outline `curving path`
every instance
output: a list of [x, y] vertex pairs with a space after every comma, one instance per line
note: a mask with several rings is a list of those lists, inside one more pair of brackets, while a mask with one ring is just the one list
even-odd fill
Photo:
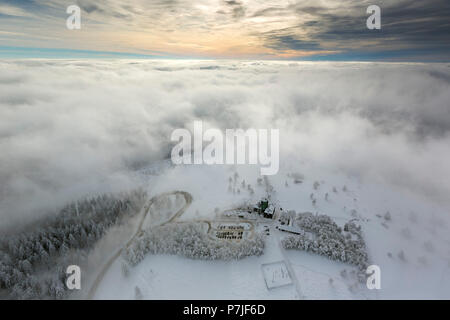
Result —
[[168, 196], [173, 195], [180, 195], [184, 196], [185, 200], [185, 205], [166, 221], [159, 224], [164, 225], [168, 223], [172, 222], [184, 213], [187, 208], [191, 205], [193, 199], [191, 194], [187, 192], [183, 191], [174, 191], [172, 192], [167, 192], [153, 197], [149, 201], [142, 209], [143, 213], [137, 229], [133, 235], [128, 241], [125, 246], [119, 249], [106, 263], [102, 268], [97, 276], [94, 281], [89, 291], [88, 295], [88, 299], [93, 299], [96, 291], [103, 278], [110, 267], [121, 254], [124, 249], [130, 246], [130, 245], [143, 230], [142, 229], [144, 222], [146, 218], [150, 212], [151, 205], [156, 202], [159, 198]]

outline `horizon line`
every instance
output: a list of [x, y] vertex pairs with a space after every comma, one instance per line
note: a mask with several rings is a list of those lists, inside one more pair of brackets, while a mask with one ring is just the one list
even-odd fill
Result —
[[[81, 49], [63, 48], [25, 47], [17, 46], [0, 46], [0, 59], [16, 60], [31, 59], [53, 59], [57, 60], [72, 59], [128, 59], [155, 60], [202, 60], [207, 61], [222, 60], [255, 61], [272, 61], [299, 62], [303, 61], [308, 62], [379, 62], [402, 63], [450, 63], [450, 59], [423, 59], [411, 58], [402, 60], [398, 54], [404, 51], [365, 52], [354, 52], [330, 54], [317, 54], [306, 57], [283, 58], [277, 57], [209, 57], [175, 55], [166, 53], [159, 53], [149, 54], [132, 52], [110, 51]], [[62, 56], [62, 54], [67, 54], [67, 56]]]

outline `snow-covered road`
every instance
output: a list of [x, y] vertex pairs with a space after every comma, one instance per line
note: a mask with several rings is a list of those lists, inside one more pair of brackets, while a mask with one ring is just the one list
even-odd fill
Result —
[[98, 287], [111, 265], [112, 265], [121, 254], [124, 248], [128, 247], [136, 238], [142, 231], [143, 224], [147, 217], [152, 214], [150, 209], [153, 203], [157, 202], [161, 198], [173, 195], [182, 195], [185, 200], [185, 205], [167, 220], [159, 222], [159, 225], [163, 225], [172, 222], [183, 214], [187, 208], [191, 205], [192, 201], [192, 195], [187, 192], [181, 191], [174, 191], [172, 192], [165, 193], [152, 197], [148, 202], [142, 209], [140, 214], [142, 216], [136, 231], [126, 244], [122, 247], [118, 249], [104, 265], [95, 279], [89, 291], [88, 295], [88, 299], [93, 299], [93, 298]]

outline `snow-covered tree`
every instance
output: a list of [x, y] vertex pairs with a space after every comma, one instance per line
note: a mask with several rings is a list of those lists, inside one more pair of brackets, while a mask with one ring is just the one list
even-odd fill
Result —
[[282, 244], [285, 249], [297, 249], [311, 252], [325, 256], [331, 259], [351, 264], [357, 266], [362, 273], [368, 267], [368, 257], [364, 240], [361, 231], [361, 227], [352, 222], [345, 223], [343, 231], [329, 216], [323, 215], [315, 215], [308, 212], [299, 214], [298, 213], [295, 225], [305, 232], [299, 235], [291, 235], [282, 239]]
[[225, 260], [240, 259], [247, 256], [256, 255], [262, 255], [264, 248], [264, 237], [262, 233], [258, 233], [251, 239], [244, 239], [237, 243], [226, 241], [220, 241], [212, 239], [205, 233], [201, 223], [184, 223], [180, 224], [169, 224], [152, 228], [144, 232], [142, 236], [134, 240], [132, 244], [124, 251], [123, 258], [132, 265], [136, 265], [144, 258], [146, 254], [168, 254], [179, 255], [193, 259], [210, 260]]
[[[57, 214], [49, 215], [45, 218], [10, 235], [6, 238], [0, 238], [0, 288], [5, 289], [11, 298], [28, 298], [35, 299], [64, 297], [67, 293], [64, 281], [66, 275], [62, 266], [66, 266], [75, 260], [81, 262], [86, 258], [86, 254], [111, 226], [121, 223], [125, 217], [134, 215], [139, 211], [147, 197], [144, 191], [136, 190], [129, 193], [110, 195], [105, 194], [71, 203], [62, 208]], [[44, 271], [44, 274], [56, 275], [53, 279], [43, 276], [35, 277], [37, 270]]]

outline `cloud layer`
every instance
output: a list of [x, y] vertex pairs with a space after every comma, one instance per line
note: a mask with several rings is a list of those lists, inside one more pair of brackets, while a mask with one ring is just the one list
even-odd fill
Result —
[[450, 68], [444, 64], [297, 63], [208, 61], [73, 61], [30, 60], [1, 62], [0, 91], [0, 221], [18, 221], [40, 209], [48, 209], [89, 193], [126, 189], [135, 186], [133, 171], [158, 159], [165, 159], [170, 152], [170, 135], [175, 128], [191, 127], [194, 120], [202, 120], [212, 126], [220, 128], [280, 128], [280, 165], [292, 158], [311, 162], [327, 170], [339, 170], [364, 178], [397, 184], [438, 201], [448, 201], [450, 168]]

